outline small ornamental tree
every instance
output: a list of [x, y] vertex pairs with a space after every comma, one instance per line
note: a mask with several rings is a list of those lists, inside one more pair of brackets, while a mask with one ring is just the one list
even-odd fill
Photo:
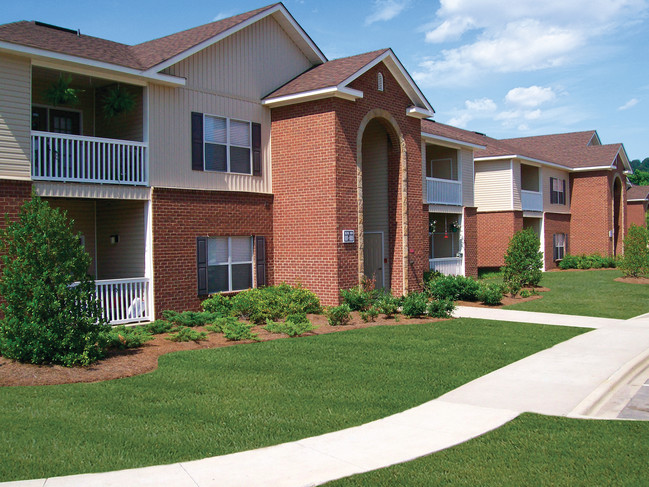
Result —
[[633, 277], [646, 276], [649, 272], [649, 250], [647, 246], [649, 243], [649, 233], [647, 229], [633, 224], [629, 229], [627, 235], [624, 239], [624, 255], [618, 265], [626, 277]]
[[540, 249], [540, 240], [534, 231], [530, 228], [515, 233], [511, 239], [505, 255], [505, 265], [502, 269], [504, 276], [504, 282], [508, 287], [512, 294], [517, 294], [523, 286], [535, 286], [539, 284], [542, 275], [541, 270], [543, 266], [543, 255]]
[[3, 265], [0, 283], [0, 293], [6, 302], [0, 306], [4, 316], [0, 322], [0, 354], [8, 358], [35, 364], [49, 363], [69, 366], [90, 364], [103, 356], [108, 327], [103, 320], [100, 307], [95, 297], [94, 283], [86, 273], [91, 259], [82, 246], [78, 235], [74, 234], [65, 213], [51, 207], [34, 194], [31, 200], [25, 203], [20, 210], [18, 221], [11, 223], [7, 217], [6, 229], [0, 230], [0, 249]]

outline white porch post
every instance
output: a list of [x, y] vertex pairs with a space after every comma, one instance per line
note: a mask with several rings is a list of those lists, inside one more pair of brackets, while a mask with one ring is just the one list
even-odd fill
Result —
[[149, 279], [148, 296], [150, 315], [153, 320], [155, 316], [153, 266], [153, 235], [151, 190], [149, 191], [149, 200], [146, 200], [144, 209], [145, 215], [145, 278]]

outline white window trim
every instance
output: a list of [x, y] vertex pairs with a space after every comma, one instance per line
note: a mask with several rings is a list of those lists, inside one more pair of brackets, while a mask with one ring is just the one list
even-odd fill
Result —
[[[252, 123], [253, 122], [214, 114], [209, 114], [203, 113], [203, 170], [206, 172], [213, 172], [252, 175], [253, 173], [253, 159], [252, 136]], [[206, 117], [218, 118], [226, 120], [226, 171], [220, 171], [212, 169], [207, 169], [206, 144], [219, 145], [224, 145], [214, 142], [208, 142], [206, 139]], [[250, 170], [246, 173], [242, 172], [232, 172], [230, 166], [230, 147], [244, 148], [249, 150], [249, 166]], [[248, 124], [249, 147], [230, 143], [230, 121], [240, 122]]]
[[[249, 237], [251, 248], [251, 261], [232, 261], [232, 236], [214, 236], [212, 237], [207, 237], [208, 241], [207, 245], [209, 249], [209, 240], [219, 238], [227, 238], [228, 244], [228, 258], [227, 262], [221, 262], [217, 264], [209, 265], [209, 250], [207, 255], [208, 261], [207, 268], [211, 267], [227, 265], [228, 267], [228, 288], [227, 290], [211, 292], [210, 294], [215, 294], [221, 292], [231, 292], [242, 291], [246, 289], [233, 289], [232, 282], [232, 265], [246, 264], [250, 264], [251, 268], [251, 282], [253, 287], [255, 286], [254, 265], [254, 241], [252, 236]], [[246, 236], [236, 237], [239, 238]], [[208, 289], [209, 287], [209, 281], [208, 283]]]
[[64, 106], [63, 107], [59, 106], [48, 105], [44, 104], [32, 103], [31, 105], [32, 109], [30, 109], [30, 127], [32, 126], [33, 108], [43, 108], [47, 110], [46, 123], [46, 132], [50, 132], [50, 125], [49, 121], [50, 117], [50, 110], [56, 110], [66, 112], [71, 112], [79, 114], [79, 118], [80, 134], [78, 135], [83, 135], [84, 131], [83, 130], [83, 110], [79, 109], [71, 108]]

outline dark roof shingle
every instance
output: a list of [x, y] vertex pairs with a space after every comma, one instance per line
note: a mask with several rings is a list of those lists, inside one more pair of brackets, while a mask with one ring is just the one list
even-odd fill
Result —
[[634, 200], [645, 200], [649, 195], [649, 186], [635, 186], [635, 185], [627, 189], [626, 194], [627, 201]]

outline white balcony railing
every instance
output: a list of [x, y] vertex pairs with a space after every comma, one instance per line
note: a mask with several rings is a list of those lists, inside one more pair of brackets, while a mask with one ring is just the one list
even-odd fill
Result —
[[148, 185], [147, 144], [139, 142], [36, 131], [32, 131], [32, 179], [37, 180], [137, 185]]
[[96, 291], [96, 295], [103, 308], [104, 318], [112, 325], [149, 321], [152, 319], [150, 302], [149, 297], [149, 278], [134, 278], [130, 279], [95, 280]]
[[462, 275], [462, 257], [449, 257], [447, 258], [439, 258], [429, 259], [429, 266], [430, 270], [437, 271], [445, 275]]
[[543, 202], [542, 193], [533, 191], [521, 190], [521, 203], [523, 211], [543, 211]]
[[427, 187], [427, 204], [433, 204], [462, 205], [462, 185], [461, 181], [450, 180], [426, 177]]

